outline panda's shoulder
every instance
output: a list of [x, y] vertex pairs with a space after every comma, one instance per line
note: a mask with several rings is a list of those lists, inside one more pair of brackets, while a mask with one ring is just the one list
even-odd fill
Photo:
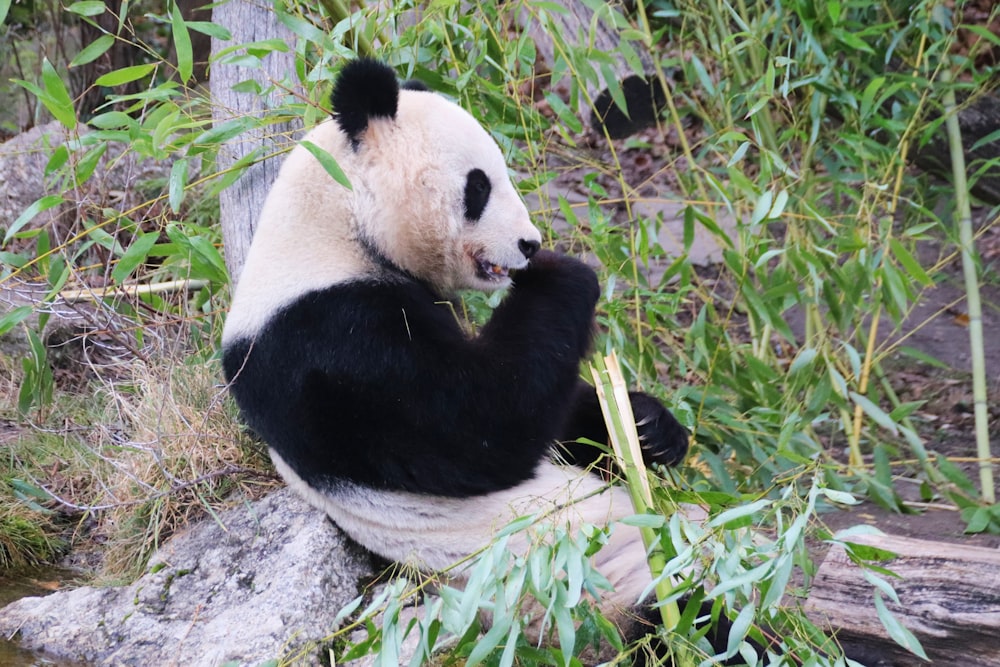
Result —
[[300, 338], [315, 333], [328, 343], [330, 335], [336, 332], [358, 333], [359, 329], [376, 335], [387, 326], [396, 332], [396, 324], [402, 316], [415, 323], [438, 325], [448, 322], [444, 314], [452, 312], [442, 307], [441, 300], [421, 282], [405, 279], [392, 280], [374, 279], [360, 279], [336, 284], [304, 294], [282, 308], [265, 327], [268, 337], [285, 338]]
[[327, 324], [338, 321], [349, 321], [357, 316], [376, 316], [388, 309], [394, 308], [403, 303], [420, 302], [419, 291], [416, 286], [405, 283], [392, 283], [375, 279], [360, 278], [342, 282], [306, 292], [285, 305], [277, 312], [272, 320], [300, 320], [306, 322], [322, 322]]

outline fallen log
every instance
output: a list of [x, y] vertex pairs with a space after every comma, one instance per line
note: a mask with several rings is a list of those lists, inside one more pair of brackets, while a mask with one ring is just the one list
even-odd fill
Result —
[[[876, 564], [895, 573], [898, 577], [879, 575], [891, 584], [900, 599], [898, 605], [883, 595], [886, 605], [899, 622], [918, 638], [934, 666], [955, 666], [1000, 667], [1000, 550], [887, 535], [853, 536], [850, 541], [894, 553], [896, 557]], [[926, 663], [891, 640], [874, 607], [873, 588], [841, 546], [833, 546], [819, 570], [804, 610], [811, 620], [836, 636], [849, 655], [869, 666], [914, 666]]]

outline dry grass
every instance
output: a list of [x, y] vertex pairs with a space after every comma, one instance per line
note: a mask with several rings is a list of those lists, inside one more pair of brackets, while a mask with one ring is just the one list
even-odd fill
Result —
[[93, 453], [100, 461], [100, 491], [91, 503], [103, 508], [98, 515], [99, 530], [107, 539], [103, 571], [109, 575], [135, 575], [161, 540], [193, 519], [251, 497], [258, 496], [275, 485], [265, 450], [242, 432], [236, 412], [219, 381], [221, 374], [213, 361], [184, 363], [136, 364], [130, 384], [104, 386], [106, 418], [94, 433]]
[[[154, 362], [134, 360], [125, 374], [119, 366], [112, 380], [95, 373], [82, 393], [59, 392], [45, 424], [4, 423], [18, 431], [0, 464], [0, 478], [24, 480], [28, 485], [51, 494], [51, 500], [40, 503], [63, 523], [59, 529], [80, 551], [96, 553], [102, 579], [119, 580], [135, 577], [162, 540], [191, 521], [261, 494], [278, 484], [263, 447], [243, 432], [234, 406], [220, 380], [218, 362], [194, 359], [168, 360], [158, 356]], [[0, 489], [0, 566], [36, 562], [52, 556], [55, 548], [43, 549], [44, 544], [57, 544], [51, 518], [30, 509], [24, 499], [15, 498], [12, 486], [7, 493]], [[0, 391], [16, 405], [17, 374], [8, 364], [0, 375]]]

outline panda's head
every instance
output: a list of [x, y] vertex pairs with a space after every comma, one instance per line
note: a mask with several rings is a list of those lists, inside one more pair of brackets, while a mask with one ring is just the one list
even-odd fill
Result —
[[420, 85], [399, 85], [393, 71], [379, 62], [363, 59], [346, 64], [337, 81], [332, 97], [336, 123], [346, 138], [351, 154], [355, 234], [366, 251], [378, 261], [396, 267], [446, 293], [459, 289], [493, 290], [510, 284], [509, 271], [524, 267], [540, 245], [540, 235], [512, 183], [500, 148], [482, 126], [465, 110]]

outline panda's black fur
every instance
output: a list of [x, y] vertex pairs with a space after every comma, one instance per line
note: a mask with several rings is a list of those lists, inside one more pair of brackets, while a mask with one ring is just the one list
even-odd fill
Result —
[[331, 103], [337, 111], [337, 122], [356, 148], [360, 134], [367, 128], [370, 119], [377, 118], [391, 119], [396, 115], [398, 99], [398, 85], [393, 71], [378, 62], [359, 58], [342, 72], [341, 77], [331, 96]]
[[[335, 183], [301, 147], [291, 153], [270, 195], [236, 292], [223, 340], [223, 366], [230, 388], [248, 425], [267, 442], [280, 473], [362, 544], [390, 559], [405, 560], [413, 548], [415, 564], [433, 569], [460, 556], [497, 526], [475, 526], [435, 547], [434, 531], [492, 513], [481, 504], [504, 504], [523, 486], [578, 474], [553, 461], [557, 441], [564, 461], [584, 468], [599, 459], [598, 449], [577, 442], [580, 437], [604, 443], [608, 437], [593, 389], [580, 380], [580, 363], [590, 349], [599, 287], [594, 272], [578, 260], [540, 248], [540, 238], [508, 179], [499, 150], [471, 118], [420, 85], [399, 86], [392, 69], [368, 59], [345, 65], [332, 94], [335, 125], [323, 124], [306, 137], [334, 155], [352, 183], [351, 191]], [[659, 402], [643, 393], [630, 394], [647, 462], [677, 465], [688, 448], [688, 433]], [[474, 337], [459, 324], [450, 301], [454, 288], [492, 289], [509, 285], [511, 290]], [[429, 159], [439, 147], [450, 150], [442, 156], [469, 164], [413, 165], [407, 159]], [[619, 488], [588, 502], [608, 504], [617, 493], [617, 515], [626, 514]], [[634, 572], [645, 572], [645, 556], [639, 543], [631, 561]], [[382, 205], [399, 219], [375, 219], [368, 209]], [[438, 257], [410, 257], [409, 238], [428, 244], [417, 252]], [[469, 146], [440, 146], [452, 131]], [[424, 123], [427, 127], [404, 127], [403, 115]], [[398, 148], [380, 144], [398, 138], [411, 142]]]

